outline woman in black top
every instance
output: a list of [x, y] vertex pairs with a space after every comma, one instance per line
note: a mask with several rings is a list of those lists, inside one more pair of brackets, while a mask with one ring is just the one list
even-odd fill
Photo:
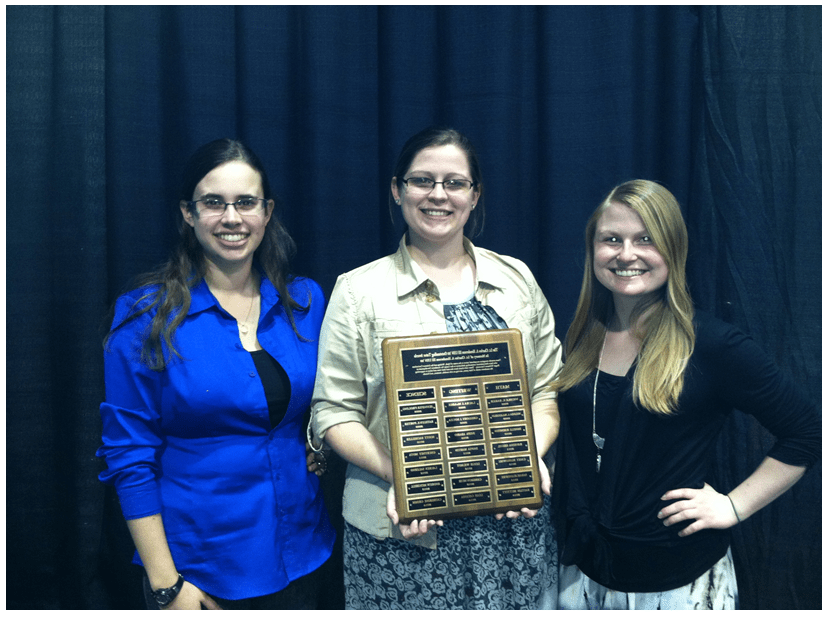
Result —
[[[559, 608], [640, 609], [737, 608], [737, 592], [727, 529], [741, 522], [788, 490], [820, 456], [820, 424], [815, 407], [804, 399], [755, 343], [733, 327], [694, 309], [685, 280], [687, 233], [678, 204], [671, 193], [655, 182], [635, 180], [616, 187], [589, 219], [586, 231], [586, 266], [578, 308], [566, 338], [566, 364], [557, 381], [562, 422], [558, 446], [553, 502], [560, 504], [558, 516], [561, 565]], [[710, 486], [715, 441], [728, 414], [734, 406], [752, 414], [779, 439], [754, 473], [727, 495]]]

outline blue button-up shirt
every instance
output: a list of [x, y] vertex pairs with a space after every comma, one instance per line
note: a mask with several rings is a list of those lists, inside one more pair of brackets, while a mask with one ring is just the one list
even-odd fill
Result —
[[[174, 562], [185, 578], [208, 593], [231, 600], [274, 593], [321, 565], [330, 555], [335, 535], [327, 518], [317, 477], [306, 470], [303, 415], [309, 406], [314, 382], [320, 326], [324, 312], [324, 297], [316, 282], [299, 278], [290, 284], [291, 295], [310, 310], [293, 312], [302, 340], [292, 330], [274, 287], [263, 275], [258, 339], [262, 347], [279, 362], [289, 377], [291, 391], [287, 414], [276, 428], [271, 429], [265, 393], [251, 355], [242, 347], [235, 319], [221, 307], [203, 280], [193, 291], [190, 310], [175, 334], [175, 344], [183, 359], [173, 358], [162, 372], [152, 371], [140, 362], [141, 344], [154, 310], [114, 331], [105, 355], [106, 401], [101, 405], [103, 444], [97, 454], [105, 458], [108, 468], [99, 479], [115, 485], [127, 520], [161, 513]], [[147, 289], [139, 289], [117, 299], [114, 324], [120, 324]]]

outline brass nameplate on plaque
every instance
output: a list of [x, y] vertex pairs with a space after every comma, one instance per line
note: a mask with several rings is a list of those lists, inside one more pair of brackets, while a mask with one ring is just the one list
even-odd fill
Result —
[[516, 329], [387, 338], [382, 344], [397, 510], [402, 523], [418, 519], [445, 519], [541, 507], [543, 502], [527, 380], [521, 333]]

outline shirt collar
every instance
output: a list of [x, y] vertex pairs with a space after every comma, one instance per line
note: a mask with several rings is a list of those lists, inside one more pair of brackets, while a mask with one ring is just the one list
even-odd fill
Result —
[[188, 311], [188, 315], [192, 315], [206, 310], [212, 306], [218, 306], [218, 302], [209, 289], [207, 285], [206, 280], [202, 277], [198, 284], [190, 289], [191, 299], [190, 306]]
[[[192, 315], [206, 310], [213, 306], [220, 306], [217, 300], [210, 290], [203, 276], [198, 284], [191, 289], [191, 302], [188, 315]], [[256, 267], [260, 276], [260, 288], [262, 313], [266, 312], [279, 301], [279, 294], [271, 282], [265, 275], [264, 271], [257, 264]]]
[[[398, 297], [402, 297], [412, 292], [429, 281], [429, 279], [417, 263], [413, 260], [406, 244], [407, 235], [405, 233], [400, 241], [398, 251], [395, 257], [397, 268], [397, 291]], [[476, 266], [477, 283], [496, 288], [504, 288], [509, 286], [510, 282], [503, 272], [493, 261], [488, 252], [483, 252], [476, 248], [470, 240], [464, 237], [463, 241], [464, 249], [471, 257]]]

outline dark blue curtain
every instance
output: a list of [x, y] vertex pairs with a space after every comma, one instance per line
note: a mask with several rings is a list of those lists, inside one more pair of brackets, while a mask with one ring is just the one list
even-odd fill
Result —
[[[183, 161], [199, 144], [226, 135], [246, 141], [263, 159], [281, 200], [280, 214], [300, 246], [294, 270], [318, 280], [329, 293], [338, 274], [393, 251], [402, 228], [388, 214], [388, 189], [394, 158], [407, 137], [429, 124], [451, 124], [471, 137], [483, 163], [487, 225], [477, 244], [527, 261], [547, 295], [564, 337], [580, 287], [585, 219], [611, 186], [636, 176], [661, 181], [678, 195], [691, 233], [690, 279], [696, 303], [751, 333], [817, 402], [821, 392], [821, 7], [518, 7], [342, 6], [337, 7], [9, 6], [7, 24], [7, 608], [132, 608], [142, 602], [117, 501], [97, 481], [98, 405], [103, 397], [101, 337], [108, 306], [134, 276], [163, 260], [173, 243], [176, 186]], [[821, 471], [815, 468], [792, 491], [735, 530], [733, 545], [743, 608], [820, 608], [821, 599]], [[751, 417], [737, 413], [718, 448], [719, 490], [730, 490], [759, 463], [771, 440]], [[326, 480], [332, 516], [339, 517], [336, 473]], [[336, 566], [331, 575], [330, 609], [341, 606]]]

